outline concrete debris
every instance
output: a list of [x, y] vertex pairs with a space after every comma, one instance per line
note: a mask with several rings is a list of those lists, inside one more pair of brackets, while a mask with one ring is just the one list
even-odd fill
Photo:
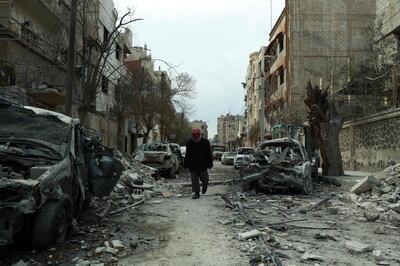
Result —
[[28, 266], [30, 265], [22, 260], [21, 260], [16, 263], [11, 266]]
[[107, 247], [99, 247], [95, 249], [95, 254], [98, 255], [99, 255], [105, 252], [106, 248]]
[[114, 248], [108, 247], [107, 247], [105, 251], [108, 253], [110, 253], [114, 255], [116, 255], [119, 251], [119, 250]]
[[400, 203], [398, 203], [390, 205], [390, 209], [400, 214]]
[[307, 261], [324, 261], [324, 258], [321, 256], [317, 255], [307, 252], [305, 252], [302, 257], [302, 260]]
[[375, 186], [378, 182], [377, 178], [373, 176], [369, 176], [362, 179], [356, 184], [351, 188], [350, 192], [356, 194], [360, 194], [372, 190], [373, 186]]
[[370, 245], [354, 241], [347, 241], [345, 242], [345, 246], [349, 251], [350, 253], [355, 254], [360, 254], [370, 252], [372, 252], [374, 248], [372, 247], [374, 246]]
[[327, 214], [332, 215], [338, 215], [339, 213], [339, 209], [335, 207], [330, 207], [326, 208], [326, 210]]
[[126, 248], [125, 247], [123, 243], [119, 240], [112, 240], [111, 242], [113, 247], [118, 250], [122, 250]]
[[263, 234], [258, 230], [255, 229], [247, 232], [242, 233], [238, 233], [238, 236], [239, 240], [246, 240], [255, 238]]

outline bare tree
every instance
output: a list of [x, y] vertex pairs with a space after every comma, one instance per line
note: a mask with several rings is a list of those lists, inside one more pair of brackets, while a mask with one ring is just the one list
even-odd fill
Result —
[[110, 58], [116, 51], [117, 40], [124, 28], [132, 23], [142, 19], [130, 19], [131, 11], [127, 12], [118, 19], [116, 24], [107, 35], [106, 31], [103, 36], [99, 36], [98, 27], [98, 21], [97, 14], [93, 10], [96, 1], [92, 0], [79, 0], [79, 21], [81, 33], [79, 34], [82, 38], [81, 43], [82, 48], [78, 52], [82, 67], [81, 74], [81, 90], [79, 96], [79, 101], [78, 110], [80, 119], [84, 122], [87, 122], [87, 115], [90, 110], [90, 107], [96, 96], [101, 90], [104, 80], [111, 80], [114, 75], [121, 73], [123, 66], [122, 62], [117, 67], [110, 64]]

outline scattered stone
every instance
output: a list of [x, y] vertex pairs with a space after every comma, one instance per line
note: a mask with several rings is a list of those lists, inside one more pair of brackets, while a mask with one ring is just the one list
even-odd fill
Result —
[[372, 254], [375, 260], [377, 261], [381, 261], [383, 257], [382, 255], [382, 251], [380, 250], [374, 250]]
[[330, 240], [337, 241], [337, 239], [333, 236], [327, 234], [321, 233], [315, 233], [314, 235], [314, 239], [323, 240]]
[[350, 192], [356, 194], [360, 194], [369, 191], [371, 191], [373, 186], [378, 183], [378, 181], [376, 177], [372, 176], [369, 176], [362, 179], [356, 184], [351, 188]]
[[121, 250], [125, 249], [125, 247], [123, 243], [119, 240], [112, 240], [111, 242], [113, 247], [116, 249]]
[[400, 181], [400, 178], [397, 176], [391, 176], [386, 179], [386, 183], [391, 186], [391, 185], [395, 184]]
[[222, 220], [218, 222], [223, 225], [227, 225], [232, 224], [232, 221], [230, 220]]
[[262, 233], [259, 231], [255, 229], [247, 232], [242, 233], [238, 233], [238, 236], [239, 240], [246, 240], [254, 238], [260, 236]]
[[300, 253], [305, 253], [305, 251], [304, 247], [300, 246], [296, 246], [298, 247], [295, 247], [296, 251]]
[[400, 203], [398, 203], [390, 205], [390, 209], [400, 214]]
[[110, 248], [111, 246], [109, 242], [107, 241], [105, 241], [104, 244], [106, 248]]
[[162, 191], [161, 193], [164, 198], [170, 198], [173, 194], [171, 192], [167, 191]]
[[28, 266], [30, 265], [22, 260], [21, 260], [16, 263], [11, 266]]
[[324, 258], [321, 256], [309, 253], [310, 252], [305, 252], [302, 257], [302, 260], [307, 261], [324, 261]]
[[386, 261], [380, 261], [376, 263], [379, 265], [390, 265], [390, 262]]
[[384, 234], [386, 233], [385, 226], [381, 225], [376, 227], [375, 226], [374, 233], [377, 234]]
[[115, 257], [111, 257], [110, 260], [112, 262], [118, 262], [119, 260], [119, 259]]
[[160, 200], [153, 200], [155, 201], [151, 201], [151, 203], [157, 204], [161, 204], [163, 202]]
[[379, 219], [380, 215], [378, 212], [368, 211], [369, 210], [365, 211], [364, 210], [363, 216], [368, 220], [366, 221], [373, 222]]
[[243, 228], [247, 225], [244, 223], [237, 223], [236, 222], [235, 227], [239, 228]]
[[373, 247], [372, 245], [364, 244], [359, 242], [353, 241], [347, 241], [346, 243], [345, 241], [345, 246], [350, 252], [351, 253], [356, 254], [360, 254], [364, 253], [371, 252], [373, 251]]
[[91, 264], [91, 262], [87, 260], [85, 261], [81, 260], [79, 261], [74, 265], [79, 266], [90, 266]]
[[98, 255], [103, 253], [104, 251], [105, 253], [106, 248], [104, 247], [99, 247], [95, 249], [95, 254]]
[[75, 257], [74, 260], [73, 258], [71, 262], [73, 263], [77, 263], [80, 259], [79, 257]]
[[107, 247], [105, 251], [114, 255], [116, 255], [119, 251], [119, 250], [114, 248], [108, 247]]
[[335, 207], [328, 207], [327, 209], [326, 207], [327, 214], [332, 215], [338, 215], [339, 213], [339, 209]]

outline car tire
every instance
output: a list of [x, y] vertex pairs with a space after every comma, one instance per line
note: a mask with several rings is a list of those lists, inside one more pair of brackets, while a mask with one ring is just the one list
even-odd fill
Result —
[[169, 178], [174, 179], [176, 178], [176, 174], [174, 168], [175, 167], [171, 167], [169, 170], [169, 175], [168, 173]]
[[306, 176], [303, 182], [302, 193], [302, 194], [307, 195], [311, 195], [314, 191], [314, 189], [313, 180], [311, 176], [307, 176], [307, 178]]
[[60, 200], [50, 200], [43, 205], [38, 211], [35, 216], [33, 224], [32, 239], [32, 245], [34, 248], [41, 249], [49, 248], [52, 245], [56, 243], [60, 243], [64, 242], [66, 238], [70, 228], [72, 219], [72, 204], [70, 200], [67, 196], [63, 196]]

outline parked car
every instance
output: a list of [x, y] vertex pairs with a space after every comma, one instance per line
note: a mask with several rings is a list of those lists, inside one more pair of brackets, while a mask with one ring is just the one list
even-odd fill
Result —
[[22, 106], [0, 98], [0, 246], [12, 244], [18, 236], [22, 235], [27, 239], [31, 239], [31, 243], [34, 248], [47, 248], [55, 243], [64, 241], [71, 226], [72, 221], [83, 207], [86, 200], [92, 195], [101, 197], [106, 196], [112, 191], [123, 170], [122, 164], [113, 157], [113, 152], [100, 144], [99, 140], [90, 134], [77, 120], [59, 113], [32, 107]]
[[146, 165], [152, 167], [158, 170], [158, 173], [164, 177], [175, 178], [180, 169], [180, 162], [178, 157], [173, 151], [173, 149], [170, 144], [159, 142], [154, 143], [141, 145], [135, 159]]
[[294, 189], [308, 195], [313, 193], [312, 166], [312, 161], [304, 147], [299, 141], [289, 138], [283, 138], [264, 142], [257, 147], [254, 158], [254, 162], [247, 168], [247, 172], [243, 178], [243, 190], [254, 189], [271, 191], [276, 190], [286, 191]]
[[237, 149], [237, 153], [235, 154], [234, 161], [234, 168], [237, 169], [243, 168], [249, 166], [253, 159], [253, 155], [255, 151], [255, 149], [250, 147], [240, 147]]
[[236, 154], [235, 152], [224, 152], [222, 156], [221, 163], [225, 165], [234, 165], [234, 158]]
[[211, 145], [212, 154], [213, 156], [213, 160], [221, 160], [222, 156], [226, 149], [226, 147], [222, 145]]

